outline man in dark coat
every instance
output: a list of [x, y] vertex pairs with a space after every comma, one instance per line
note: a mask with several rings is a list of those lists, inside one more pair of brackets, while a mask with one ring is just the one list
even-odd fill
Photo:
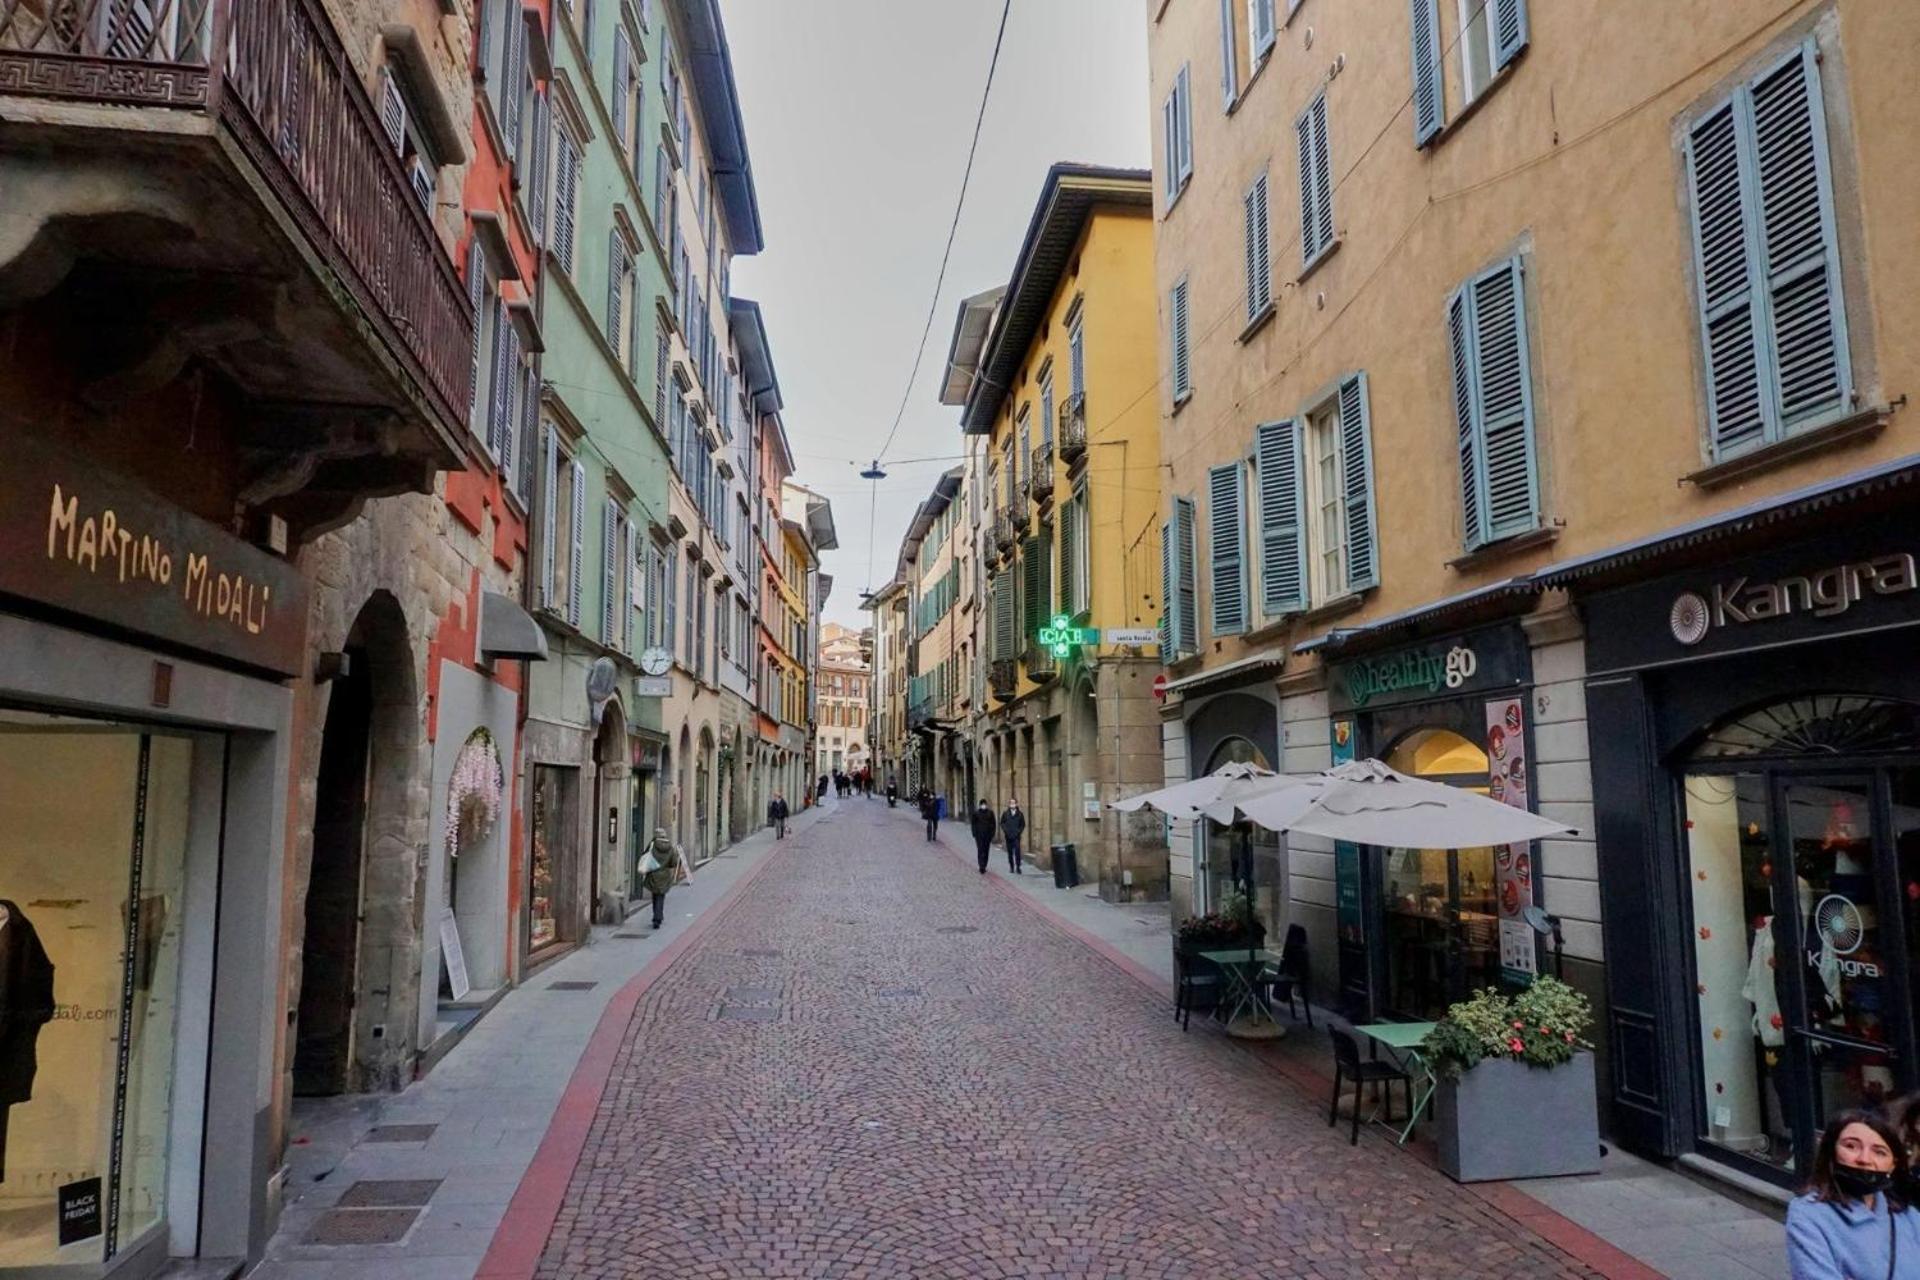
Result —
[[782, 794], [776, 793], [770, 801], [768, 807], [768, 823], [774, 826], [776, 831], [776, 839], [784, 839], [786, 828], [786, 820], [789, 815], [787, 805]]
[[1022, 852], [1022, 839], [1026, 826], [1026, 820], [1016, 800], [1012, 800], [1000, 818], [1000, 829], [1005, 840], [1009, 869], [1015, 875], [1022, 874], [1023, 863]]
[[969, 822], [976, 846], [978, 868], [981, 875], [986, 873], [990, 855], [990, 847], [996, 831], [996, 821], [992, 808], [986, 799], [982, 797]]
[[927, 841], [937, 841], [938, 831], [938, 805], [936, 797], [929, 791], [923, 791], [920, 796], [919, 809], [925, 823]]

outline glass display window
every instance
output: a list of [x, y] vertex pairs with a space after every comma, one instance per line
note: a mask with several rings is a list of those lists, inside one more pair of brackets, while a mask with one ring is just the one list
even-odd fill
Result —
[[166, 1215], [180, 1002], [194, 741], [132, 727], [0, 711], [0, 1268], [100, 1264], [163, 1226]]

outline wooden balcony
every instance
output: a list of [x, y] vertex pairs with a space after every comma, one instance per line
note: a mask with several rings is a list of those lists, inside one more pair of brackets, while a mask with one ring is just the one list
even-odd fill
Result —
[[466, 430], [473, 349], [473, 310], [446, 250], [320, 0], [0, 0], [0, 184], [13, 219], [0, 227], [0, 310], [69, 297], [75, 308], [106, 312], [109, 325], [82, 376], [90, 399], [142, 393], [174, 376], [190, 357], [212, 363], [261, 409], [255, 438], [241, 442], [251, 468], [247, 489], [262, 501], [288, 501], [323, 490], [387, 492], [430, 486], [433, 471], [460, 462]]
[[1057, 438], [1061, 458], [1070, 464], [1082, 457], [1087, 449], [1087, 429], [1085, 392], [1071, 395], [1061, 402], [1058, 411]]

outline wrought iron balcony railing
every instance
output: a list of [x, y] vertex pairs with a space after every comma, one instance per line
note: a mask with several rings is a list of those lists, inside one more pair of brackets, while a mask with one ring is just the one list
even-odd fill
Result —
[[1050, 647], [1041, 644], [1036, 641], [1028, 644], [1023, 661], [1028, 678], [1036, 682], [1041, 682], [1053, 679], [1057, 674], [1057, 661]]
[[995, 513], [994, 522], [994, 541], [997, 549], [1003, 553], [1010, 551], [1017, 542], [1017, 529], [1009, 510], [1003, 510]]
[[1008, 515], [1012, 523], [1016, 536], [1026, 528], [1030, 522], [1031, 511], [1024, 482], [1021, 486], [1017, 487], [1008, 508]]
[[1071, 463], [1083, 455], [1087, 447], [1087, 429], [1085, 393], [1080, 392], [1069, 396], [1061, 402], [1058, 412], [1058, 427], [1057, 436], [1061, 458]]
[[1053, 453], [1051, 446], [1044, 443], [1034, 448], [1032, 456], [1031, 484], [1035, 501], [1043, 513], [1054, 499], [1053, 491], [1055, 482]]
[[[216, 120], [234, 138], [317, 253], [330, 266], [398, 363], [419, 384], [445, 427], [462, 431], [467, 420], [473, 337], [472, 304], [321, 0], [0, 0], [0, 96], [45, 98], [197, 113]], [[155, 165], [170, 164], [167, 147], [154, 147]]]
[[1013, 698], [1017, 689], [1017, 672], [1015, 659], [999, 659], [990, 663], [988, 670], [988, 685], [992, 696], [1001, 701], [1008, 701]]

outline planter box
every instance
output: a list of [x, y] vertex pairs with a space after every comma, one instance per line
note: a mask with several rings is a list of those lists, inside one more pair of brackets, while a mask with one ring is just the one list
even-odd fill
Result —
[[1592, 1173], [1600, 1171], [1595, 1074], [1591, 1052], [1581, 1052], [1569, 1063], [1548, 1070], [1502, 1059], [1484, 1060], [1455, 1081], [1440, 1081], [1435, 1099], [1436, 1135], [1441, 1168], [1457, 1181], [1471, 1182]]

